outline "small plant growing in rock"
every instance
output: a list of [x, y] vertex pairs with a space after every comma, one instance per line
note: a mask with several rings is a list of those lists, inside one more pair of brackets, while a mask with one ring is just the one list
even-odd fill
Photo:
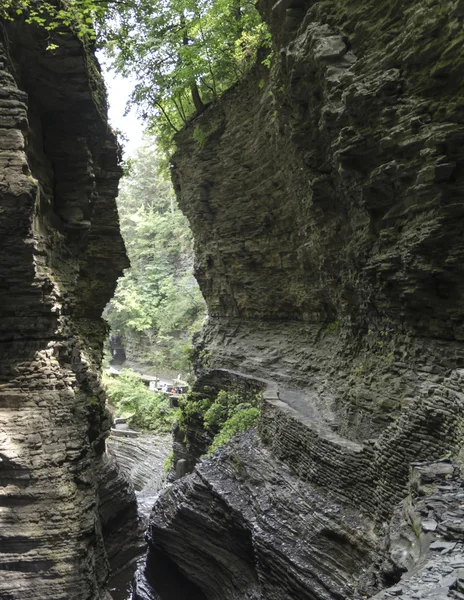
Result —
[[209, 137], [214, 131], [214, 121], [209, 129], [203, 129], [199, 126], [196, 126], [193, 131], [193, 138], [197, 143], [200, 150], [204, 149], [206, 142]]
[[163, 468], [165, 473], [168, 474], [173, 468], [173, 452], [171, 451], [167, 457], [165, 461], [164, 466]]
[[227, 443], [236, 435], [240, 432], [245, 431], [249, 429], [257, 424], [260, 412], [258, 408], [252, 408], [246, 408], [236, 413], [225, 422], [220, 432], [215, 437], [212, 444], [208, 450], [208, 454], [212, 453], [220, 447]]
[[243, 468], [243, 465], [241, 460], [239, 456], [233, 453], [230, 457], [230, 461], [232, 465], [234, 472], [238, 475], [242, 472]]
[[339, 320], [332, 322], [327, 324], [324, 334], [327, 335], [335, 334], [339, 330], [340, 324]]

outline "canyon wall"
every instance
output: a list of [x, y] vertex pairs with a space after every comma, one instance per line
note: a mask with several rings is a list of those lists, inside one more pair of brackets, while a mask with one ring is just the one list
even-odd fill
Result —
[[[106, 94], [96, 59], [69, 30], [50, 39], [50, 34], [19, 21], [0, 24], [0, 490], [0, 598], [5, 599], [88, 600], [102, 597], [110, 566], [102, 532], [108, 524], [136, 518], [134, 493], [105, 455], [105, 439], [110, 422], [104, 407], [105, 397], [99, 378], [103, 340], [107, 331], [100, 314], [114, 291], [116, 279], [128, 265], [120, 233], [115, 199], [121, 174], [119, 146], [107, 123]], [[108, 489], [121, 494], [118, 506], [111, 506]], [[110, 558], [118, 552], [111, 538], [109, 545]]]
[[[162, 548], [211, 599], [292, 598], [325, 599], [365, 597], [394, 582], [415, 562], [407, 559], [414, 545], [406, 535], [398, 546], [392, 542], [394, 514], [405, 497], [411, 462], [459, 454], [462, 439], [464, 359], [464, 199], [463, 7], [460, 1], [291, 0], [261, 1], [260, 8], [274, 38], [271, 70], [261, 64], [177, 135], [177, 151], [173, 159], [173, 182], [182, 209], [188, 217], [195, 237], [196, 274], [209, 308], [210, 319], [197, 341], [197, 390], [223, 387], [224, 377], [253, 379], [265, 389], [257, 438], [247, 438], [198, 465], [192, 474], [169, 489], [154, 509], [150, 530], [152, 547]], [[288, 480], [287, 492], [276, 483]]]

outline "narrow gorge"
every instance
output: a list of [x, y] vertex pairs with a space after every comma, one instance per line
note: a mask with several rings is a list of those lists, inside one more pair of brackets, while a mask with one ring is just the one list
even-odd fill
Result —
[[[151, 513], [147, 532], [148, 552], [134, 579], [134, 600], [160, 600], [157, 582], [166, 560], [193, 585], [174, 600], [359, 600], [464, 598], [464, 480], [461, 475], [464, 407], [464, 61], [462, 0], [260, 0], [257, 7], [273, 38], [270, 59], [264, 49], [250, 72], [177, 132], [170, 171], [179, 205], [189, 221], [195, 240], [195, 273], [208, 307], [208, 320], [194, 342], [195, 383], [187, 401], [212, 402], [225, 390], [252, 404], [259, 397], [259, 423], [212, 453], [207, 453], [212, 439], [199, 413], [173, 427], [173, 470]], [[18, 20], [0, 27], [0, 348], [0, 600], [109, 600], [109, 574], [130, 561], [139, 542], [135, 490], [105, 447], [111, 423], [100, 378], [103, 343], [107, 330], [101, 314], [128, 262], [120, 232], [115, 200], [122, 171], [120, 149], [107, 123], [105, 90], [95, 55], [70, 32], [64, 32], [57, 49], [48, 52], [48, 33]], [[129, 463], [138, 454], [126, 447]]]

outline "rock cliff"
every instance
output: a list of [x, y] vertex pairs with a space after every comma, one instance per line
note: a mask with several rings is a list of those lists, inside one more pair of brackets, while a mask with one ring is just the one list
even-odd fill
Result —
[[[224, 379], [253, 379], [265, 390], [257, 439], [198, 465], [194, 473], [168, 490], [152, 513], [151, 544], [165, 550], [210, 598], [291, 598], [330, 599], [366, 596], [398, 580], [406, 566], [394, 551], [389, 535], [398, 505], [406, 495], [411, 462], [458, 453], [462, 440], [464, 359], [463, 242], [464, 126], [462, 32], [464, 9], [461, 1], [290, 0], [262, 1], [260, 8], [270, 27], [274, 43], [271, 70], [260, 65], [177, 136], [178, 149], [173, 159], [173, 179], [178, 199], [191, 224], [196, 244], [196, 274], [209, 307], [210, 319], [197, 342], [198, 391], [202, 385], [224, 387]], [[278, 501], [282, 477], [299, 491]], [[210, 564], [218, 578], [201, 577]], [[226, 540], [224, 552], [218, 551], [219, 539]]]
[[[109, 568], [102, 530], [111, 518], [116, 519], [134, 508], [134, 492], [124, 484], [104, 455], [109, 420], [104, 407], [105, 396], [98, 377], [106, 328], [100, 314], [114, 291], [116, 279], [128, 264], [120, 235], [115, 200], [121, 171], [118, 143], [107, 125], [105, 91], [96, 59], [70, 32], [62, 31], [55, 41], [59, 48], [45, 50], [50, 43], [50, 34], [18, 21], [0, 24], [0, 494], [0, 595], [1, 599], [91, 600], [102, 596]], [[108, 505], [107, 487], [120, 490], [120, 503], [116, 510]]]
[[163, 486], [166, 475], [164, 467], [171, 450], [171, 437], [167, 435], [145, 433], [135, 438], [110, 436], [107, 443], [108, 453], [114, 457], [121, 469], [132, 482], [137, 495], [138, 511], [140, 517], [145, 520], [148, 518], [155, 498]]

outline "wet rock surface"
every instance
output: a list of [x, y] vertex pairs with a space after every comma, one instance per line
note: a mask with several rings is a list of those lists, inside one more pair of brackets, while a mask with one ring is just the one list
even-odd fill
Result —
[[[137, 432], [137, 438], [123, 438], [111, 435], [107, 442], [109, 464], [118, 464], [118, 481], [122, 480], [121, 490], [113, 487], [108, 495], [108, 500], [113, 509], [110, 513], [113, 517], [105, 524], [108, 535], [106, 544], [108, 549], [110, 539], [114, 537], [116, 541], [115, 548], [115, 556], [112, 562], [112, 575], [108, 587], [114, 600], [127, 600], [132, 597], [132, 580], [147, 546], [144, 537], [148, 517], [165, 481], [164, 465], [171, 450], [171, 436], [159, 435]], [[128, 488], [134, 491], [137, 498], [136, 507], [133, 503], [130, 508], [134, 512], [129, 515], [123, 510], [121, 515], [117, 512], [122, 508], [121, 501]], [[163, 569], [161, 568], [155, 579], [159, 580], [160, 586], [164, 585]], [[160, 600], [170, 600], [168, 596]]]
[[407, 571], [398, 584], [375, 596], [375, 600], [385, 600], [396, 596], [405, 600], [422, 600], [429, 599], [440, 600], [451, 598], [459, 599], [464, 597], [464, 481], [457, 466], [447, 460], [435, 463], [420, 463], [413, 465], [410, 484], [410, 494], [398, 510], [397, 526], [393, 523], [391, 534], [390, 552], [393, 559]]
[[376, 540], [372, 521], [365, 515], [339, 502], [319, 488], [303, 482], [284, 466], [264, 447], [255, 433], [250, 433], [213, 457], [201, 461], [193, 473], [166, 489], [155, 506], [150, 519], [148, 538], [150, 548], [162, 549], [187, 577], [204, 591], [208, 599], [255, 599], [320, 598], [325, 600], [352, 596], [354, 589], [354, 577], [372, 563]]
[[[121, 534], [117, 522], [109, 522], [109, 530], [117, 532], [116, 538], [119, 543], [116, 547], [118, 563], [113, 562], [113, 573], [108, 586], [114, 600], [127, 600], [133, 597], [133, 588], [137, 590], [139, 600], [203, 600], [205, 596], [179, 572], [175, 564], [161, 552], [150, 555], [147, 562], [142, 557], [146, 549], [145, 532], [149, 515], [166, 480], [165, 463], [171, 450], [172, 440], [171, 436], [143, 433], [139, 432], [137, 438], [122, 438], [111, 435], [107, 444], [110, 457], [109, 462], [116, 460], [120, 468], [119, 473], [124, 473], [124, 478], [129, 478], [136, 491], [138, 519], [138, 527], [134, 527], [132, 521], [126, 518], [121, 521], [126, 538], [126, 544], [121, 544]], [[113, 503], [120, 504], [121, 494], [115, 489], [108, 497]], [[147, 571], [148, 581], [144, 578]]]
[[[121, 485], [116, 469], [105, 461], [105, 439], [110, 423], [104, 407], [105, 395], [98, 376], [106, 327], [100, 316], [115, 287], [116, 280], [128, 263], [120, 234], [115, 201], [121, 171], [118, 143], [107, 125], [105, 92], [95, 57], [69, 32], [62, 32], [56, 51], [45, 51], [50, 42], [50, 34], [18, 21], [0, 25], [0, 475], [0, 595], [1, 599], [94, 600], [105, 596], [104, 589], [117, 542], [114, 536], [105, 549], [105, 525], [125, 512], [133, 512], [135, 496]], [[108, 497], [117, 490], [121, 503], [116, 507]]]
[[146, 519], [150, 513], [156, 496], [164, 484], [166, 475], [164, 467], [172, 448], [172, 437], [167, 435], [148, 434], [142, 433], [136, 438], [122, 438], [111, 436], [107, 443], [109, 453], [116, 459], [122, 471], [131, 481], [137, 493], [138, 510], [140, 515]]

